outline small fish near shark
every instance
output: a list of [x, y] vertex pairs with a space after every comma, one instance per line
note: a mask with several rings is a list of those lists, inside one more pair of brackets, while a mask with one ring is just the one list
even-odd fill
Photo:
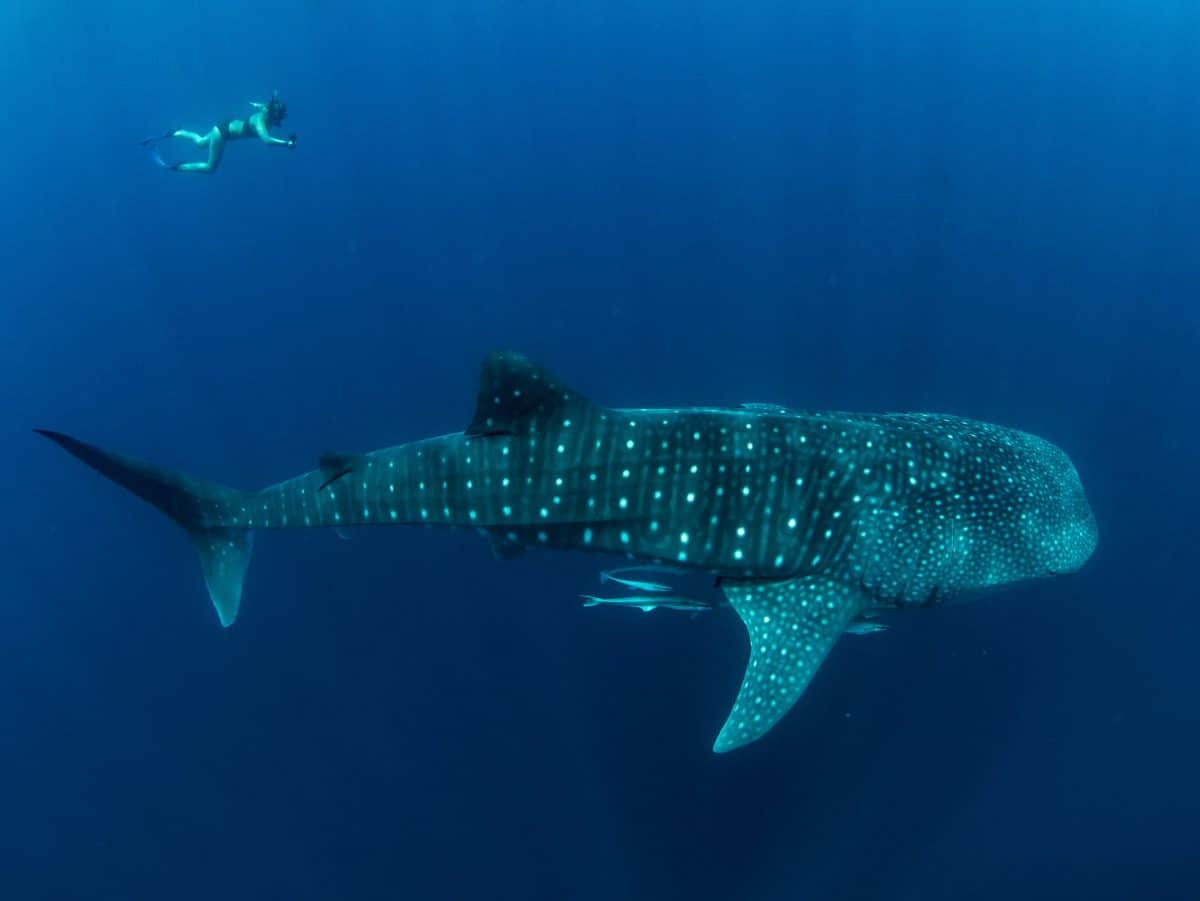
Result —
[[888, 626], [883, 624], [864, 620], [856, 620], [846, 627], [846, 634], [862, 636], [879, 633], [887, 630]]
[[665, 572], [677, 574], [684, 571], [675, 568], [659, 567], [653, 566], [647, 567], [639, 566], [603, 571], [600, 575], [600, 583], [615, 583], [634, 591], [655, 592], [661, 592], [672, 591], [671, 586], [639, 579], [630, 578], [627, 574], [641, 572]]
[[255, 531], [379, 524], [463, 526], [483, 529], [503, 550], [531, 546], [625, 555], [637, 561], [711, 574], [748, 630], [751, 653], [742, 686], [713, 748], [721, 753], [760, 739], [794, 705], [841, 634], [872, 610], [932, 605], [971, 590], [1075, 571], [1093, 554], [1098, 529], [1074, 466], [1063, 452], [1043, 439], [1011, 429], [946, 415], [800, 412], [773, 405], [721, 408], [614, 409], [597, 406], [518, 353], [496, 352], [484, 361], [474, 416], [464, 431], [360, 454], [328, 454], [314, 470], [257, 492], [228, 489], [93, 446], [56, 431], [36, 431], [168, 515], [191, 536], [219, 621], [227, 627], [237, 618]]
[[618, 597], [601, 597], [585, 594], [582, 597], [584, 607], [607, 606], [636, 608], [648, 613], [656, 609], [665, 609], [697, 613], [713, 609], [714, 605], [685, 596], [664, 594], [637, 595]]

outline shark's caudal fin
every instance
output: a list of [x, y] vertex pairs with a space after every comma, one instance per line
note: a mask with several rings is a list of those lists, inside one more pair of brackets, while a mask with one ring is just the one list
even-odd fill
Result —
[[240, 492], [220, 487], [131, 458], [106, 451], [57, 432], [35, 429], [37, 433], [49, 439], [83, 462], [160, 510], [187, 531], [197, 550], [210, 596], [223, 626], [230, 626], [236, 618], [240, 604], [243, 579], [251, 557], [253, 533], [248, 529], [211, 525], [220, 521], [222, 512], [242, 497]]

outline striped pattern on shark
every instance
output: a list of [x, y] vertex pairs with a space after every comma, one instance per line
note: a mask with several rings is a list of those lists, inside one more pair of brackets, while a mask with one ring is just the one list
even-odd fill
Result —
[[1040, 438], [997, 426], [941, 415], [810, 413], [757, 404], [739, 408], [612, 409], [596, 406], [517, 353], [497, 352], [484, 362], [474, 417], [465, 431], [361, 454], [327, 454], [313, 471], [254, 493], [222, 488], [93, 446], [56, 432], [37, 430], [72, 454], [166, 513], [189, 533], [198, 551], [213, 605], [223, 626], [235, 622], [255, 530], [383, 524], [470, 526], [486, 532], [504, 554], [528, 546], [610, 553], [712, 573], [750, 633], [751, 653], [744, 683], [713, 750], [728, 751], [760, 738], [793, 706], [837, 639], [858, 614], [870, 609], [934, 604], [963, 591], [1073, 571], [1089, 558], [1097, 542], [1096, 524], [1075, 470], [1065, 453]]

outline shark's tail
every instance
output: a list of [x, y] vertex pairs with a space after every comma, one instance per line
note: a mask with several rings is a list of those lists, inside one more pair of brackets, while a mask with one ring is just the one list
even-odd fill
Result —
[[54, 431], [35, 429], [37, 433], [49, 439], [83, 462], [160, 510], [188, 532], [197, 550], [211, 599], [223, 626], [230, 626], [236, 618], [240, 604], [244, 576], [251, 557], [253, 533], [250, 529], [228, 524], [233, 521], [229, 511], [241, 505], [245, 495], [237, 491], [217, 486], [128, 457], [109, 452]]

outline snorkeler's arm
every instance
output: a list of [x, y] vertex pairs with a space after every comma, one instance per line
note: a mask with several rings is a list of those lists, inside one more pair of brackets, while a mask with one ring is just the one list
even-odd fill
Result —
[[291, 147], [295, 145], [296, 137], [293, 135], [285, 139], [272, 136], [262, 122], [260, 117], [254, 116], [247, 122], [263, 143], [275, 146], [284, 146]]

